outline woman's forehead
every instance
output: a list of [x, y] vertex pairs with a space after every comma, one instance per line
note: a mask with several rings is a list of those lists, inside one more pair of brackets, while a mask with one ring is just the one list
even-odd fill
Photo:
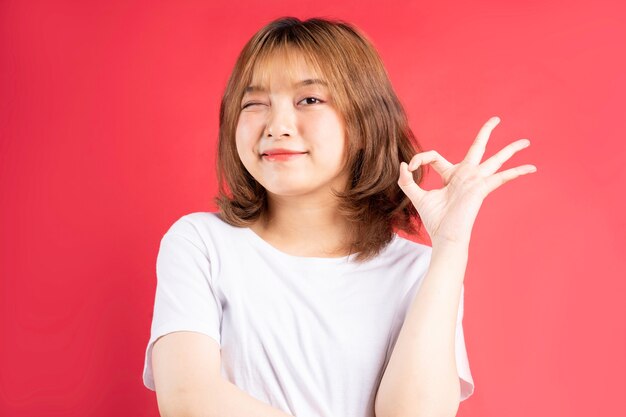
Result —
[[325, 78], [315, 63], [309, 58], [305, 57], [303, 53], [292, 49], [285, 51], [276, 51], [266, 56], [259, 59], [255, 64], [252, 70], [251, 85], [268, 88], [274, 79], [286, 80], [292, 84], [306, 80], [320, 80], [326, 82]]

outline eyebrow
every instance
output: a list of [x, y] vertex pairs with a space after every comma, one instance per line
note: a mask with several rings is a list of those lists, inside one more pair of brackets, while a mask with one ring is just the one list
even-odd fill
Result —
[[[320, 79], [307, 79], [300, 81], [293, 84], [293, 88], [310, 85], [321, 85], [327, 87], [328, 83]], [[253, 92], [262, 92], [266, 91], [266, 88], [260, 86], [254, 85], [249, 85], [244, 91], [245, 94]]]

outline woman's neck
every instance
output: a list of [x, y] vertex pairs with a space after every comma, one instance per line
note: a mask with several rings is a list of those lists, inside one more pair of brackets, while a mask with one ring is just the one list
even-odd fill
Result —
[[348, 245], [348, 223], [338, 212], [336, 202], [323, 204], [300, 201], [283, 198], [278, 201], [270, 199], [268, 211], [262, 216], [250, 227], [254, 232], [273, 246], [284, 252], [295, 256], [316, 257], [340, 257], [349, 255]]

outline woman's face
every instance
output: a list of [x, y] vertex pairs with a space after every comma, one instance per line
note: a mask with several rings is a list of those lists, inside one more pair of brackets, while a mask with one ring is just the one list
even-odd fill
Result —
[[[236, 130], [236, 145], [239, 157], [247, 170], [270, 194], [282, 196], [328, 196], [331, 188], [344, 191], [349, 176], [343, 170], [346, 148], [345, 128], [343, 119], [334, 106], [330, 92], [321, 77], [309, 68], [303, 59], [297, 59], [295, 64], [290, 64], [282, 57], [273, 57], [269, 63], [267, 84], [262, 85], [255, 73], [241, 103], [241, 109]], [[287, 65], [294, 65], [288, 72]], [[289, 74], [295, 74], [293, 79]]]

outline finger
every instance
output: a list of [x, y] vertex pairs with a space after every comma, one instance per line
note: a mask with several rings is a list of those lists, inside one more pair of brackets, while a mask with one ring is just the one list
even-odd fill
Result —
[[522, 175], [524, 175], [536, 172], [537, 168], [533, 165], [524, 165], [518, 167], [512, 168], [498, 173], [488, 177], [485, 180], [487, 187], [487, 194], [488, 194], [499, 187], [503, 184]]
[[400, 167], [400, 172], [398, 182], [398, 184], [402, 190], [409, 198], [413, 202], [414, 206], [422, 198], [426, 191], [420, 188], [414, 180], [412, 172], [409, 169], [409, 165], [405, 162], [401, 162]]
[[517, 152], [529, 146], [531, 142], [527, 139], [521, 139], [506, 146], [497, 153], [479, 165], [479, 170], [483, 175], [488, 176], [493, 174], [509, 159]]
[[496, 116], [489, 119], [483, 126], [480, 130], [476, 138], [470, 147], [464, 161], [475, 165], [479, 164], [484, 154], [486, 147], [487, 142], [492, 131], [499, 123], [500, 121], [499, 117]]
[[414, 155], [408, 165], [408, 169], [411, 171], [414, 171], [422, 165], [427, 164], [431, 164], [437, 173], [439, 173], [442, 177], [444, 172], [454, 165], [441, 156], [437, 151], [431, 150]]

